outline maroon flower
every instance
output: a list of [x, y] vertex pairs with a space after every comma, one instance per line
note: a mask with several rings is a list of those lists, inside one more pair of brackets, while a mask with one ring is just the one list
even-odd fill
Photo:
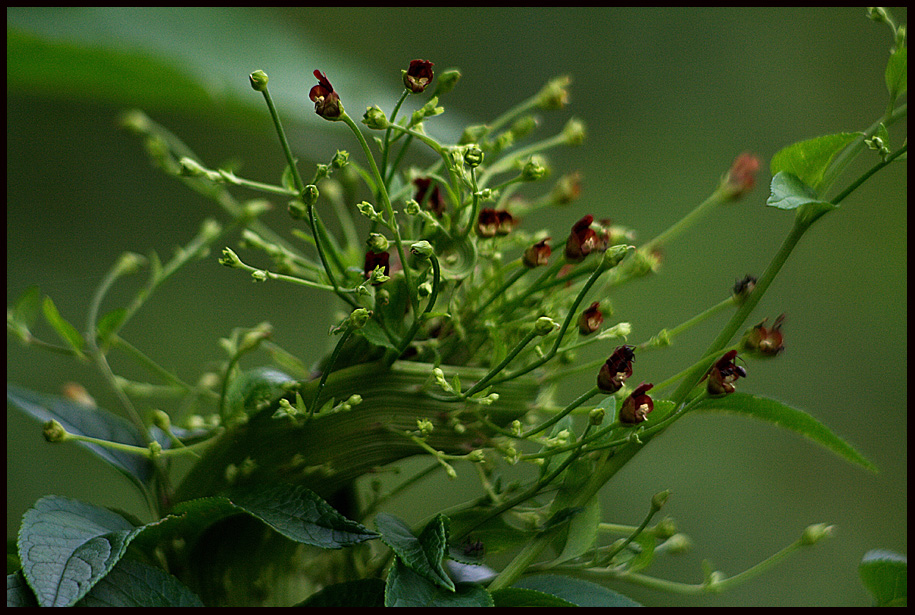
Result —
[[338, 95], [324, 73], [315, 70], [314, 75], [318, 80], [318, 85], [312, 87], [309, 93], [309, 97], [315, 104], [315, 112], [322, 117], [329, 120], [337, 120], [341, 115], [344, 110]]
[[509, 234], [514, 226], [514, 219], [508, 211], [504, 210], [497, 210], [489, 208], [484, 208], [479, 212], [477, 223], [477, 230], [479, 237], [488, 238], [498, 235], [503, 236]]
[[637, 424], [645, 421], [648, 415], [653, 409], [653, 401], [647, 393], [654, 385], [650, 383], [644, 383], [638, 386], [623, 403], [620, 409], [619, 416], [620, 422], [626, 424]]
[[389, 260], [389, 253], [385, 251], [377, 253], [370, 250], [366, 254], [364, 264], [364, 277], [367, 279], [371, 278], [373, 271], [381, 266], [384, 275], [388, 275], [390, 271]]
[[748, 331], [745, 335], [742, 341], [743, 348], [748, 351], [758, 353], [764, 356], [775, 356], [784, 350], [783, 335], [780, 330], [781, 326], [784, 321], [785, 315], [781, 314], [776, 319], [771, 328], [765, 326], [766, 319]]
[[583, 311], [579, 318], [578, 323], [579, 331], [581, 335], [589, 335], [599, 330], [604, 320], [603, 315], [599, 308], [599, 302], [593, 302], [590, 307]]
[[589, 214], [580, 219], [571, 229], [571, 233], [567, 241], [565, 249], [565, 255], [566, 259], [572, 262], [580, 262], [589, 254], [598, 247], [599, 242], [596, 232], [590, 228], [593, 221], [593, 216]]
[[745, 369], [733, 362], [737, 355], [737, 350], [732, 350], [727, 353], [713, 365], [706, 376], [708, 379], [708, 392], [712, 395], [716, 395], [729, 394], [735, 392], [735, 387], [733, 383], [740, 377], [746, 377], [747, 373]]
[[526, 249], [522, 256], [522, 261], [525, 267], [530, 268], [534, 268], [547, 265], [551, 254], [551, 247], [546, 243], [550, 238], [548, 237], [533, 245]]
[[616, 348], [612, 354], [601, 368], [598, 375], [597, 381], [597, 385], [600, 390], [606, 393], [614, 393], [622, 388], [624, 381], [632, 376], [632, 362], [634, 359], [634, 346], [625, 345]]
[[432, 62], [424, 60], [414, 60], [410, 62], [409, 70], [403, 71], [403, 78], [404, 86], [413, 93], [422, 93], [432, 81], [434, 74], [432, 68], [434, 65]]
[[442, 218], [446, 208], [446, 204], [441, 194], [438, 184], [433, 185], [431, 178], [416, 178], [413, 182], [416, 187], [416, 191], [414, 194], [414, 200], [421, 205], [431, 185], [432, 189], [429, 195], [426, 205], [440, 220]]
[[748, 153], [744, 153], [736, 158], [724, 180], [724, 187], [727, 191], [727, 198], [735, 200], [741, 197], [752, 189], [755, 184], [755, 178], [760, 166], [760, 162], [758, 158]]

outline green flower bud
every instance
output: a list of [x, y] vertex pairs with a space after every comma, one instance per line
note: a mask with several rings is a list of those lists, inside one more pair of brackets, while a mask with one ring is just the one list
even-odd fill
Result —
[[589, 424], [593, 426], [598, 426], [602, 424], [606, 413], [605, 409], [600, 407], [596, 407], [590, 411], [588, 416]]
[[552, 332], [554, 329], [559, 327], [559, 324], [548, 317], [539, 317], [535, 324], [534, 330], [537, 335], [544, 336]]
[[305, 204], [299, 199], [289, 201], [287, 208], [290, 217], [296, 220], [300, 220], [305, 218], [307, 211]]
[[240, 259], [234, 251], [227, 247], [222, 250], [223, 256], [219, 259], [219, 263], [230, 268], [238, 268], [244, 266]]
[[572, 118], [567, 123], [563, 129], [562, 134], [567, 145], [577, 146], [583, 144], [586, 134], [584, 122], [576, 118]]
[[47, 442], [52, 443], [63, 442], [67, 440], [69, 435], [63, 426], [57, 420], [50, 420], [44, 424], [43, 435]]
[[552, 110], [564, 108], [568, 103], [569, 98], [568, 91], [568, 87], [571, 83], [571, 78], [567, 76], [562, 76], [553, 79], [546, 84], [537, 95], [537, 106], [543, 109], [550, 109]]
[[431, 244], [426, 239], [412, 244], [411, 249], [412, 254], [423, 260], [427, 260], [434, 254], [434, 250]]
[[605, 270], [611, 269], [617, 266], [625, 257], [628, 253], [630, 249], [635, 250], [634, 246], [619, 244], [611, 247], [604, 251], [601, 263], [601, 267]]
[[665, 490], [654, 495], [651, 500], [651, 507], [656, 511], [661, 509], [666, 503], [670, 496], [670, 490]]
[[536, 117], [532, 115], [525, 115], [515, 121], [510, 128], [510, 132], [514, 140], [520, 140], [532, 132], [537, 128], [539, 123]]
[[489, 127], [483, 124], [479, 124], [477, 125], [472, 125], [465, 128], [459, 141], [459, 144], [463, 145], [468, 144], [478, 143], [482, 137], [486, 135], [489, 131]]
[[822, 523], [809, 525], [804, 531], [800, 540], [801, 544], [807, 546], [812, 545], [824, 538], [832, 537], [835, 532], [835, 527]]
[[484, 154], [482, 150], [474, 145], [465, 150], [464, 157], [464, 161], [467, 166], [474, 168], [480, 165], [484, 158]]
[[312, 206], [316, 203], [318, 198], [320, 194], [318, 188], [313, 184], [307, 184], [302, 193], [302, 199], [306, 206]]
[[433, 94], [434, 97], [438, 97], [453, 90], [456, 86], [461, 77], [460, 71], [456, 69], [448, 69], [440, 74], [438, 77], [436, 88]]
[[381, 108], [377, 106], [368, 107], [363, 117], [362, 121], [368, 128], [378, 130], [387, 128], [389, 124], [385, 114]]
[[414, 199], [408, 199], [404, 205], [404, 213], [411, 216], [420, 214], [421, 210], [419, 203]]
[[383, 235], [379, 233], [371, 233], [367, 241], [367, 245], [369, 249], [375, 252], [382, 252], [387, 250], [390, 244], [387, 238]]
[[693, 542], [686, 534], [680, 533], [676, 533], [665, 541], [663, 544], [664, 550], [671, 555], [679, 555], [687, 552], [693, 547]]
[[340, 169], [348, 164], [349, 157], [349, 153], [345, 150], [338, 150], [335, 154], [331, 162], [331, 166], [336, 169]]
[[348, 321], [351, 327], [355, 329], [361, 329], [370, 319], [373, 313], [364, 308], [357, 308], [349, 315]]
[[257, 70], [249, 75], [250, 84], [255, 91], [263, 92], [267, 89], [268, 77], [264, 71], [260, 70]]
[[169, 431], [171, 427], [170, 419], [169, 415], [165, 412], [157, 409], [153, 412], [152, 417], [152, 424], [164, 431]]
[[548, 170], [544, 163], [544, 160], [538, 156], [534, 156], [526, 163], [522, 169], [521, 176], [524, 181], [536, 181], [541, 179], [548, 174]]
[[183, 157], [179, 159], [180, 171], [179, 169], [179, 174], [187, 177], [194, 177], [209, 176], [208, 171], [196, 161], [188, 157]]
[[375, 210], [373, 206], [369, 202], [363, 201], [356, 205], [357, 208], [362, 215], [368, 218], [373, 221], [382, 221], [381, 214]]
[[148, 444], [148, 448], [153, 457], [160, 455], [162, 451], [162, 445], [157, 441], [153, 440]]

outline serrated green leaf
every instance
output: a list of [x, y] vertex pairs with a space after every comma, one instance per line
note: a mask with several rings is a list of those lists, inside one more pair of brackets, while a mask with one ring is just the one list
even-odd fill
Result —
[[874, 597], [877, 606], [907, 606], [907, 557], [890, 551], [882, 550], [872, 550], [865, 554], [859, 566], [859, 575], [864, 586]]
[[7, 607], [37, 607], [39, 606], [31, 589], [28, 585], [23, 575], [21, 569], [12, 574], [7, 574]]
[[381, 513], [376, 516], [375, 523], [383, 541], [387, 544], [406, 566], [432, 584], [454, 592], [455, 586], [443, 567], [443, 559], [447, 550], [448, 518], [440, 514], [427, 524], [417, 539], [409, 527], [401, 519], [386, 513]]
[[693, 410], [701, 412], [717, 411], [734, 413], [758, 419], [795, 432], [827, 448], [840, 456], [873, 472], [877, 471], [875, 466], [849, 444], [809, 414], [772, 399], [744, 393], [733, 393], [723, 397], [708, 399], [698, 404]]
[[384, 607], [385, 582], [380, 579], [370, 578], [336, 584], [326, 587], [297, 606], [318, 607]]
[[86, 595], [94, 585], [110, 571], [125, 552], [130, 542], [143, 529], [132, 524], [120, 515], [106, 509], [59, 496], [48, 496], [38, 501], [23, 517], [18, 540], [18, 549], [23, 566], [22, 571], [40, 606], [71, 606]]
[[299, 485], [280, 484], [275, 485], [248, 487], [234, 490], [227, 494], [227, 499], [232, 505], [262, 521], [284, 536], [294, 541], [326, 549], [337, 549], [354, 545], [378, 537], [378, 535], [357, 522], [346, 518], [313, 492]]
[[774, 176], [782, 172], [790, 173], [815, 190], [819, 190], [826, 170], [836, 155], [858, 137], [862, 133], [839, 133], [826, 135], [795, 143], [784, 148], [773, 156], [770, 163], [770, 172]]
[[[136, 427], [130, 422], [103, 409], [87, 407], [64, 398], [31, 391], [8, 383], [7, 391], [8, 403], [43, 423], [53, 419], [58, 421], [71, 434], [82, 435], [139, 447], [146, 447], [147, 443]], [[84, 447], [140, 485], [145, 484], [153, 477], [153, 464], [145, 457], [112, 449], [92, 443], [77, 442], [78, 445]], [[169, 445], [169, 439], [163, 437], [159, 443], [166, 449]]]
[[444, 589], [441, 585], [432, 582], [425, 576], [418, 574], [402, 562], [400, 558], [395, 556], [395, 561], [388, 575], [385, 588], [385, 607], [493, 607], [493, 599], [486, 590], [478, 585], [462, 583], [455, 586], [453, 590]]
[[495, 607], [575, 607], [575, 604], [556, 596], [535, 590], [511, 587], [493, 591], [492, 596]]
[[787, 210], [794, 209], [811, 202], [817, 202], [821, 200], [815, 191], [795, 174], [785, 171], [779, 171], [772, 179], [770, 186], [770, 195], [767, 201], [767, 205]]
[[51, 326], [62, 340], [80, 357], [84, 357], [82, 349], [83, 345], [83, 339], [77, 329], [63, 318], [60, 314], [50, 297], [45, 297], [42, 307], [42, 310], [46, 320]]
[[111, 571], [95, 584], [86, 596], [75, 605], [81, 607], [200, 607], [204, 606], [200, 598], [176, 578], [162, 570], [137, 561], [121, 559]]
[[890, 99], [894, 103], [898, 98], [906, 93], [907, 89], [907, 46], [899, 46], [894, 50], [889, 59], [885, 72], [885, 80]]
[[554, 575], [538, 575], [524, 578], [512, 587], [535, 590], [555, 596], [580, 607], [610, 607], [642, 606], [623, 595], [591, 582], [573, 578]]

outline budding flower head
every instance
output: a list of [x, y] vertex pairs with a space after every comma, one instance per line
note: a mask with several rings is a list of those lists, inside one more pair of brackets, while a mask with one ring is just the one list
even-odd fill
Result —
[[579, 333], [584, 336], [589, 335], [598, 331], [604, 320], [603, 315], [599, 307], [599, 302], [595, 301], [590, 307], [583, 311], [579, 318], [578, 323]]
[[581, 145], [584, 141], [586, 134], [584, 122], [576, 118], [572, 118], [567, 123], [563, 129], [562, 133], [566, 144], [574, 146]]
[[632, 362], [634, 359], [634, 346], [628, 345], [618, 346], [598, 372], [597, 385], [600, 390], [606, 393], [614, 393], [622, 388], [624, 381], [632, 376]]
[[627, 397], [620, 408], [619, 417], [620, 422], [626, 424], [637, 424], [643, 422], [647, 419], [647, 415], [653, 410], [653, 400], [646, 394], [654, 385], [650, 383], [643, 383], [636, 388], [629, 397]]
[[389, 261], [390, 256], [388, 252], [384, 251], [376, 253], [369, 249], [366, 254], [364, 262], [364, 278], [372, 280], [373, 285], [382, 283], [388, 279], [388, 275], [390, 270]]
[[758, 158], [751, 154], [747, 153], [743, 153], [736, 158], [728, 172], [722, 180], [721, 188], [725, 191], [726, 198], [733, 200], [737, 200], [752, 189], [755, 184], [755, 178], [760, 166], [760, 162]]
[[714, 395], [724, 395], [733, 393], [736, 389], [733, 383], [740, 377], [746, 377], [747, 373], [745, 369], [733, 362], [737, 355], [737, 350], [732, 350], [727, 353], [713, 365], [706, 376], [708, 380], [707, 386], [709, 394]]
[[371, 129], [379, 130], [387, 128], [389, 126], [389, 122], [383, 110], [376, 105], [368, 107], [361, 122]]
[[68, 434], [63, 426], [57, 420], [50, 420], [44, 424], [43, 435], [47, 442], [52, 443], [61, 442], [67, 439]]
[[589, 254], [598, 247], [598, 238], [596, 232], [590, 228], [593, 221], [593, 216], [589, 214], [582, 218], [573, 226], [565, 248], [565, 258], [571, 262], [580, 262]]
[[537, 106], [543, 109], [561, 109], [567, 105], [569, 100], [568, 88], [571, 83], [571, 78], [567, 76], [562, 76], [553, 79], [545, 85], [537, 95]]
[[312, 87], [309, 93], [310, 100], [315, 103], [315, 111], [319, 116], [332, 121], [339, 119], [343, 112], [343, 106], [338, 95], [324, 73], [315, 70], [313, 74], [318, 80], [318, 85]]
[[741, 342], [743, 349], [747, 351], [754, 352], [766, 357], [771, 357], [777, 355], [784, 350], [783, 335], [780, 330], [781, 326], [784, 322], [785, 314], [780, 314], [771, 327], [765, 327], [766, 319], [746, 332]]
[[550, 238], [548, 237], [529, 247], [528, 247], [522, 255], [522, 261], [525, 267], [530, 268], [534, 268], [547, 265], [551, 254], [551, 248], [547, 243]]
[[404, 87], [413, 93], [422, 93], [433, 80], [434, 74], [432, 68], [434, 64], [428, 60], [411, 60], [408, 70], [402, 71]]
[[261, 70], [257, 70], [249, 75], [250, 84], [255, 91], [264, 91], [267, 89], [268, 77], [264, 71]]

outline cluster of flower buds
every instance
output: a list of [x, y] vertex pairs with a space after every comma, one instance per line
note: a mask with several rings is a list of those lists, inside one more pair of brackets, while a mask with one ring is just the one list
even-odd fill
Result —
[[[625, 382], [633, 373], [632, 364], [634, 357], [634, 346], [628, 345], [618, 346], [598, 372], [597, 385], [600, 390], [606, 393], [614, 393], [620, 390]], [[654, 406], [653, 401], [647, 393], [654, 385], [650, 383], [642, 383], [624, 401], [620, 408], [619, 417], [620, 423], [633, 425], [644, 422]]]
[[527, 248], [522, 255], [522, 262], [525, 267], [533, 269], [534, 268], [547, 265], [552, 252], [552, 250], [548, 243], [551, 237], [547, 237]]

